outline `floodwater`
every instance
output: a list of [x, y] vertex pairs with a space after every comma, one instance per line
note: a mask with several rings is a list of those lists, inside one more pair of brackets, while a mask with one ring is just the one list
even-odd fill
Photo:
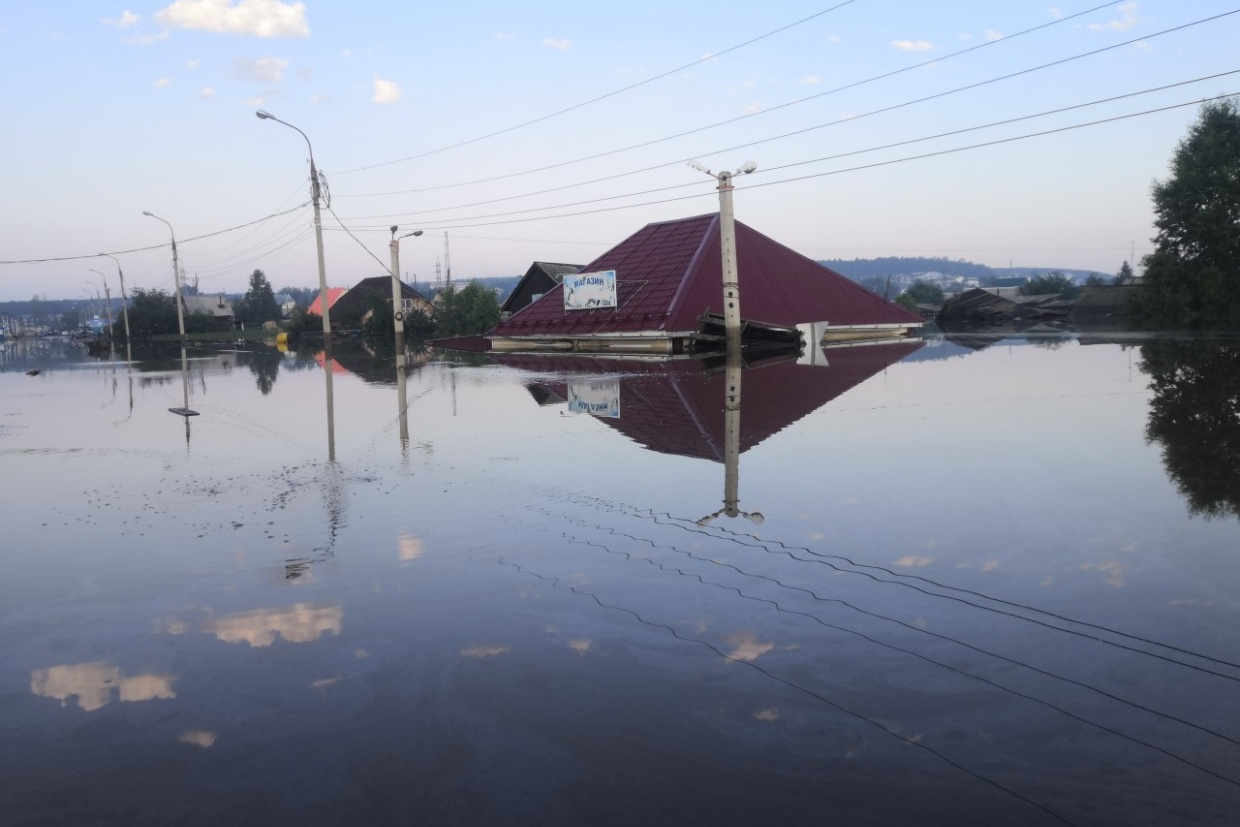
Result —
[[410, 365], [403, 383], [391, 362], [340, 349], [331, 363], [265, 349], [190, 352], [184, 376], [179, 354], [100, 362], [61, 342], [5, 343], [0, 351], [0, 450], [4, 538], [0, 548], [0, 824], [853, 825], [1228, 825], [1240, 806], [1240, 342], [1067, 339], [878, 345], [753, 366], [516, 358], [500, 363], [443, 358]]

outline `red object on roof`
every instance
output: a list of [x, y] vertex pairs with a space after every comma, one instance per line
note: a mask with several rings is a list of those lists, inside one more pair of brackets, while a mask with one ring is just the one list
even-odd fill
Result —
[[[327, 293], [328, 299], [327, 306], [329, 311], [343, 295], [350, 289], [346, 287], [339, 287], [337, 288], [327, 288]], [[307, 311], [322, 316], [321, 302], [322, 292], [319, 293], [311, 303]]]
[[[593, 375], [619, 375], [620, 390], [620, 417], [599, 420], [652, 451], [724, 462], [726, 442], [725, 413], [726, 375], [721, 369], [709, 374], [697, 360], [685, 359], [660, 362], [641, 362], [604, 358], [518, 354], [509, 354], [493, 357], [501, 364], [530, 371]], [[921, 340], [891, 344], [880, 344], [828, 349], [828, 366], [801, 365], [791, 360], [760, 363], [742, 372], [740, 449], [743, 453], [922, 347]], [[566, 399], [568, 379], [560, 378], [530, 382], [530, 386]]]
[[[496, 326], [487, 336], [582, 336], [651, 331], [682, 333], [698, 330], [698, 317], [708, 311], [722, 313], [722, 259], [718, 213], [650, 224], [582, 268], [582, 272], [616, 271], [617, 307], [565, 311], [561, 285]], [[785, 326], [824, 321], [835, 327], [882, 324], [921, 325], [922, 319], [831, 270], [736, 221], [737, 264], [742, 318], [747, 320]]]

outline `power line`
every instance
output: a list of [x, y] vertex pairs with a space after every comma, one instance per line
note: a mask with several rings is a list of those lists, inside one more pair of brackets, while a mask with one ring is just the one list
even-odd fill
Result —
[[[749, 185], [746, 189], [775, 186], [876, 168], [929, 158], [937, 157], [1100, 125], [1173, 110], [1232, 97], [1240, 93], [1233, 92], [1221, 95], [1113, 117], [959, 147], [820, 173], [816, 173], [785, 179]], [[713, 191], [696, 194], [620, 206], [602, 208], [555, 215], [462, 224], [443, 222], [427, 229], [456, 229], [568, 218], [670, 203], [697, 198], [714, 197]], [[474, 221], [474, 219], [459, 219], [463, 221]], [[500, 215], [512, 215], [518, 213], [505, 213]]]
[[[291, 209], [228, 228], [201, 235], [178, 240], [181, 245], [213, 237], [241, 229], [292, 213], [307, 206], [307, 202]], [[94, 253], [86, 255], [81, 255], [19, 260], [0, 260], [0, 265], [49, 263], [57, 262], [83, 260], [97, 258], [101, 253]], [[109, 251], [108, 254], [117, 256], [157, 250], [167, 246], [167, 243], [123, 250]]]
[[[989, 41], [939, 57], [840, 86], [769, 108], [660, 138], [599, 153], [527, 170], [461, 182], [399, 191], [353, 195], [342, 195], [337, 197], [365, 197], [420, 193], [490, 182], [543, 172], [569, 165], [598, 159], [650, 146], [771, 113], [786, 108], [949, 60], [971, 52], [1020, 37], [1109, 7], [1114, 3], [1105, 3], [1084, 11], [1023, 30], [995, 41]], [[1076, 59], [1134, 43], [1214, 19], [1209, 18], [1201, 21], [1121, 43], [1069, 59]]]
[[[762, 173], [768, 173], [781, 169], [857, 155], [1014, 123], [1167, 90], [1237, 74], [1240, 70], [1231, 70], [1210, 75], [1034, 114], [1015, 117], [990, 123], [908, 140], [767, 168]], [[587, 185], [680, 165], [692, 159], [688, 158], [579, 183], [569, 184], [537, 191], [435, 210], [426, 210], [359, 217], [358, 220], [389, 219], [395, 217], [406, 218], [509, 201], [571, 189]], [[739, 145], [712, 153], [700, 154], [714, 154], [752, 147], [815, 130], [885, 113], [911, 105], [1031, 72], [1042, 67], [1027, 70], [865, 113], [849, 119], [839, 120]], [[599, 202], [627, 196], [612, 196], [550, 207], [534, 208], [518, 212], [526, 212]], [[627, 194], [633, 196], [688, 187], [697, 184], [680, 184]], [[504, 215], [515, 213], [498, 213]]]
[[513, 126], [460, 142], [391, 161], [350, 169], [335, 174], [342, 175], [381, 167], [429, 156], [475, 143], [548, 120], [678, 73], [699, 64], [704, 63], [810, 21], [816, 18], [854, 3], [857, 0], [846, 0], [834, 6], [741, 43], [718, 52], [713, 53], [655, 76], [606, 93], [591, 99]]

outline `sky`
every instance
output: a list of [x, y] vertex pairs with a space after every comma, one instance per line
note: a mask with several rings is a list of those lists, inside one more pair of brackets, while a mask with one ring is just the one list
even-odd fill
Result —
[[[1148, 253], [1154, 232], [1150, 193], [1206, 99], [1240, 91], [1240, 4], [1210, 0], [1144, 0], [1116, 3], [1007, 0], [789, 0], [760, 4], [713, 0], [559, 2], [470, 0], [435, 4], [357, 0], [176, 0], [55, 3], [0, 1], [0, 300], [88, 297], [106, 287], [116, 295], [118, 263], [128, 288], [173, 290], [171, 235], [187, 279], [204, 292], [243, 292], [256, 268], [277, 288], [319, 286], [308, 164], [310, 148], [331, 194], [322, 216], [327, 284], [342, 287], [388, 272], [390, 227], [423, 234], [400, 241], [401, 278], [431, 283], [450, 266], [453, 280], [522, 274], [534, 261], [586, 264], [645, 225], [718, 210], [717, 181], [687, 164], [694, 159], [715, 173], [755, 162], [756, 170], [735, 180], [736, 219], [813, 259], [935, 255], [1001, 267], [1072, 268], [1114, 274], [1125, 260]], [[255, 117], [263, 109], [285, 123]]]

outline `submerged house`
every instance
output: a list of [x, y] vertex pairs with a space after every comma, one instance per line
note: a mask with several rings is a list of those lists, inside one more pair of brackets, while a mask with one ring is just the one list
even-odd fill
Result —
[[528, 305], [562, 283], [565, 274], [577, 274], [583, 268], [579, 265], [535, 261], [513, 289], [501, 307], [503, 318], [507, 318], [512, 314]]
[[[365, 322], [371, 314], [371, 306], [372, 296], [391, 303], [392, 298], [392, 276], [377, 276], [363, 279], [349, 289], [329, 306], [333, 327], [355, 327]], [[421, 295], [418, 291], [401, 281], [399, 282], [401, 293], [401, 312], [407, 316], [415, 310], [428, 314], [433, 312], [433, 305]]]
[[[614, 292], [608, 300], [574, 307], [567, 301], [564, 280], [484, 334], [488, 350], [659, 354], [670, 355], [720, 349], [723, 343], [722, 308], [722, 262], [719, 213], [713, 213], [689, 218], [650, 224], [582, 268], [583, 274], [614, 274]], [[797, 326], [814, 325], [813, 345], [825, 329], [825, 338], [888, 338], [921, 326], [923, 319], [737, 221], [735, 227], [740, 311], [745, 339], [776, 328], [797, 337]]]
[[212, 321], [211, 330], [218, 332], [226, 332], [234, 329], [234, 310], [229, 300], [222, 294], [216, 295], [182, 295], [181, 299], [185, 314], [202, 314], [208, 316]]

